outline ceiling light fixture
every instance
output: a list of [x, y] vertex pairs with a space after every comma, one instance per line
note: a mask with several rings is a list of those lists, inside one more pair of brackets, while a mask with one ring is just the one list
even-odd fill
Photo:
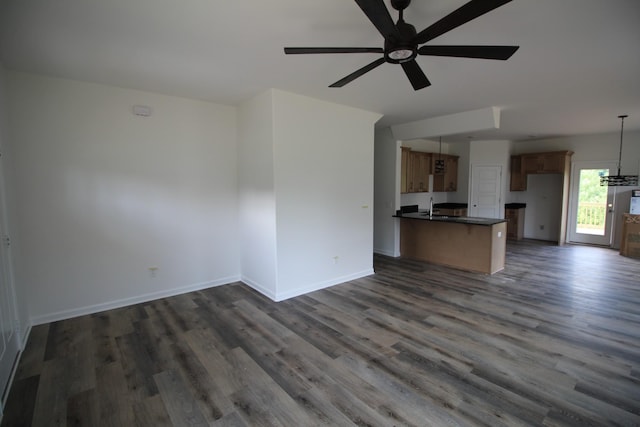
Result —
[[621, 175], [620, 172], [621, 168], [622, 148], [623, 141], [624, 119], [629, 115], [621, 115], [618, 116], [621, 120], [620, 144], [618, 166], [617, 171], [617, 175], [601, 176], [600, 179], [600, 185], [603, 186], [638, 186], [638, 175]]
[[389, 58], [399, 62], [400, 63], [407, 60], [413, 59], [412, 56], [414, 56], [414, 50], [400, 47], [394, 50], [391, 50], [388, 54]]

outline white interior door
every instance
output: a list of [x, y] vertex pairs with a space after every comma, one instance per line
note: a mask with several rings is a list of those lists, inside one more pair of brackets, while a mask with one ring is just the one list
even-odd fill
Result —
[[480, 166], [472, 165], [472, 176], [470, 202], [471, 201], [468, 212], [469, 216], [489, 218], [503, 218], [503, 209], [501, 203], [502, 175], [502, 166]]
[[[0, 406], [0, 414], [2, 413], [1, 409], [4, 405], [7, 395], [7, 387], [15, 360], [19, 352], [19, 340], [16, 317], [15, 298], [12, 287], [7, 279], [7, 272], [4, 262], [0, 261], [0, 364], [0, 388], [2, 391], [2, 406]], [[4, 236], [2, 240], [2, 245], [6, 244]]]
[[615, 187], [599, 186], [599, 176], [617, 172], [617, 164], [609, 162], [577, 162], [572, 165], [571, 188], [568, 240], [571, 242], [607, 246], [612, 244], [612, 235], [615, 200]]
[[0, 284], [0, 390], [1, 394], [0, 417], [6, 400], [8, 392], [7, 388], [15, 361], [19, 353], [20, 347], [19, 325], [17, 315], [15, 295], [10, 267], [11, 263], [9, 246], [10, 242], [5, 229], [5, 209], [2, 174], [2, 167], [0, 162]]

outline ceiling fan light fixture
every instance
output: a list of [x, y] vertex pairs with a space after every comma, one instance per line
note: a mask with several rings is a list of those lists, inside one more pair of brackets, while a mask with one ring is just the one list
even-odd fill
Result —
[[388, 56], [390, 59], [399, 63], [405, 62], [414, 58], [416, 53], [413, 49], [401, 47], [395, 49], [388, 52]]
[[629, 116], [625, 115], [620, 115], [621, 123], [620, 142], [617, 175], [601, 176], [600, 179], [600, 186], [606, 186], [610, 187], [615, 186], [637, 186], [639, 181], [638, 175], [621, 175], [620, 172], [621, 168], [622, 148], [623, 139], [624, 123], [624, 119]]

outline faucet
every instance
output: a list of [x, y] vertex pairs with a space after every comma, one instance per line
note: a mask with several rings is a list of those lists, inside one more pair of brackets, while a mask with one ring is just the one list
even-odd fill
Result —
[[433, 209], [433, 197], [430, 197], [430, 204], [429, 215], [429, 219], [432, 219]]

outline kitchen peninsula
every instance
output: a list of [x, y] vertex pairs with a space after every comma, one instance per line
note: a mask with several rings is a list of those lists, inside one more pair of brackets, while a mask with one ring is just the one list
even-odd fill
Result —
[[395, 215], [400, 221], [400, 252], [402, 257], [411, 258], [465, 270], [489, 274], [496, 273], [504, 268], [506, 245], [506, 223], [504, 219], [475, 218], [471, 217], [429, 216], [428, 212], [412, 212]]

